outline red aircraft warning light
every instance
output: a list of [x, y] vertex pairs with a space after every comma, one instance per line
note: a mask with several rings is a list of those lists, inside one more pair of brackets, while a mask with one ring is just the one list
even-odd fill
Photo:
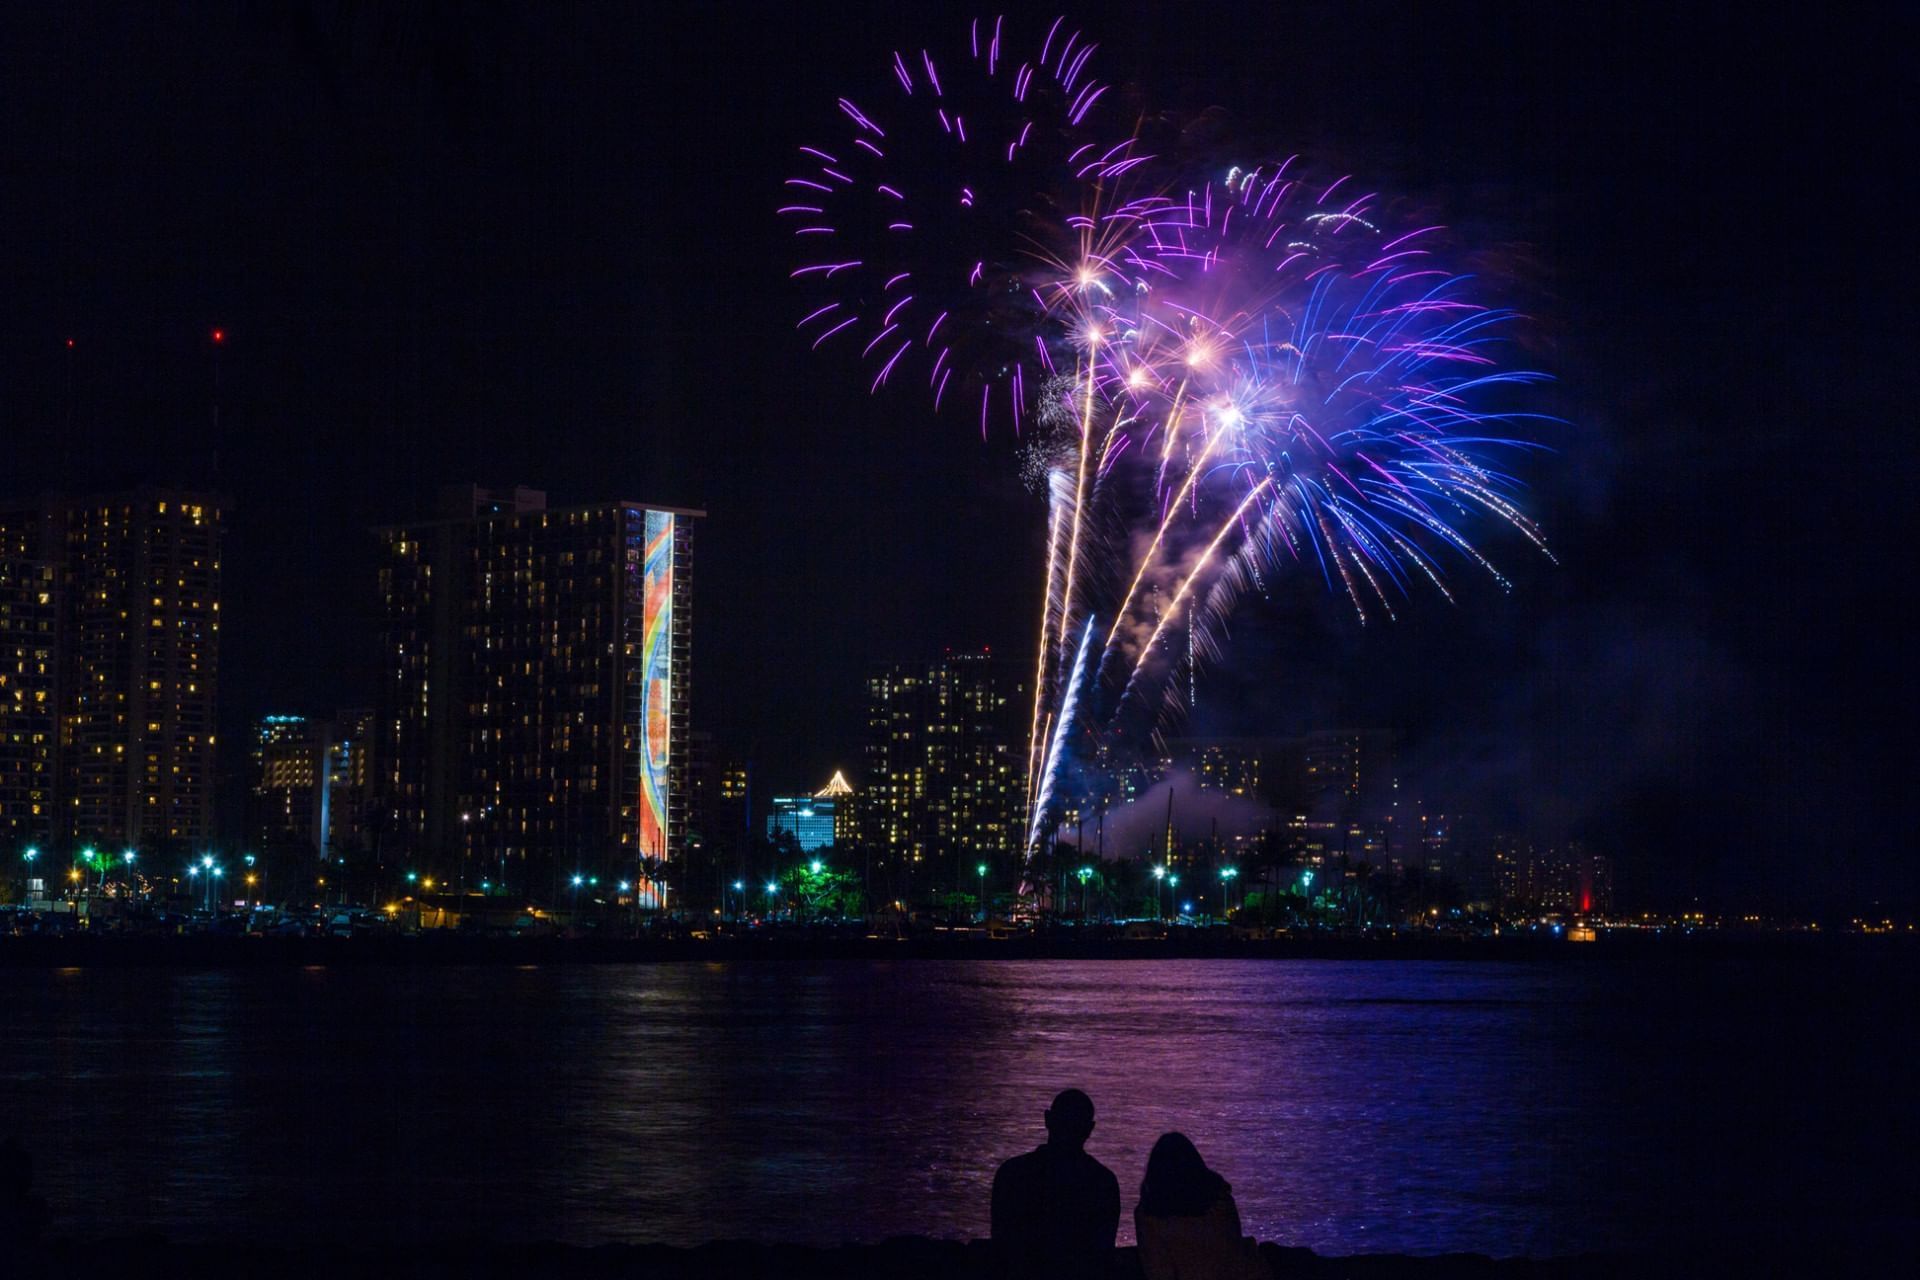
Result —
[[224, 343], [224, 330], [219, 328], [212, 329], [211, 338], [212, 342], [217, 345]]

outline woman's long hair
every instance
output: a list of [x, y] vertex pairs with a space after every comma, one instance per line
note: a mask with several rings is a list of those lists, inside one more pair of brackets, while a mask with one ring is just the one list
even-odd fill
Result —
[[1158, 1139], [1150, 1154], [1140, 1192], [1139, 1210], [1142, 1214], [1160, 1217], [1202, 1215], [1215, 1203], [1230, 1196], [1230, 1186], [1222, 1177], [1207, 1167], [1194, 1144], [1183, 1134], [1171, 1131]]

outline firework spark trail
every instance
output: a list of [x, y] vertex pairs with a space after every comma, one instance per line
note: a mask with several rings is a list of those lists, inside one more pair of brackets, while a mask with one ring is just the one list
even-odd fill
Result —
[[1036, 846], [1051, 804], [1065, 744], [1071, 735], [1076, 720], [1096, 619], [1089, 617], [1085, 626], [1062, 701], [1059, 716], [1050, 729], [1051, 740], [1039, 789], [1032, 804], [1027, 843], [1028, 849]]
[[1078, 454], [1078, 476], [1075, 490], [1072, 527], [1060, 622], [1060, 637], [1063, 653], [1072, 624], [1075, 580], [1087, 494], [1088, 465], [1091, 453], [1091, 428], [1094, 405], [1094, 375], [1096, 366], [1091, 351], [1087, 361], [1087, 384], [1083, 394], [1085, 402], [1082, 408]]
[[1148, 661], [1167, 624], [1179, 611], [1180, 606], [1195, 581], [1208, 566], [1222, 542], [1238, 525], [1241, 516], [1258, 497], [1272, 486], [1272, 479], [1266, 479], [1261, 481], [1245, 496], [1229, 518], [1222, 524], [1197, 561], [1181, 582], [1179, 587], [1139, 655], [1128, 681], [1130, 688]]
[[[1032, 808], [1041, 736], [1041, 720], [1044, 704], [1041, 692], [1045, 686], [1054, 609], [1053, 604], [1059, 552], [1059, 531], [1064, 518], [1057, 498], [1050, 502], [1048, 557], [1041, 616], [1041, 629], [1036, 652], [1035, 691], [1033, 717], [1030, 727], [1026, 785], [1028, 811]], [[1059, 473], [1054, 471], [1049, 477], [1049, 494], [1057, 493]]]
[[1122, 599], [1113, 624], [1103, 643], [1103, 650], [1111, 647], [1130, 609], [1139, 585], [1155, 562], [1156, 554], [1188, 495], [1202, 475], [1204, 466], [1220, 436], [1216, 434], [1208, 442], [1201, 455], [1190, 469], [1182, 488], [1168, 507], [1165, 517], [1160, 521], [1150, 545], [1142, 556], [1133, 578]]

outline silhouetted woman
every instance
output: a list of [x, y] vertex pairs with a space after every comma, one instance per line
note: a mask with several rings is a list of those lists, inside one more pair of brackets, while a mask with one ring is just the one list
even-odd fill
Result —
[[1139, 1255], [1146, 1280], [1234, 1280], [1265, 1275], [1252, 1242], [1242, 1238], [1240, 1218], [1227, 1181], [1207, 1167], [1191, 1140], [1176, 1131], [1160, 1137], [1149, 1156], [1135, 1217]]

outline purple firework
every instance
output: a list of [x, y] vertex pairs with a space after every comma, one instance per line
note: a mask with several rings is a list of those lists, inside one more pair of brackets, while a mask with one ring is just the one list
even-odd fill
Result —
[[989, 418], [1006, 415], [1018, 433], [1029, 405], [1066, 345], [1081, 294], [1059, 286], [1131, 225], [1107, 193], [1142, 161], [1130, 137], [1101, 138], [1092, 124], [1110, 89], [1090, 72], [1096, 46], [1061, 18], [1017, 42], [1007, 19], [974, 19], [955, 50], [906, 49], [893, 54], [883, 85], [838, 101], [833, 128], [797, 150], [801, 167], [785, 182], [779, 214], [804, 249], [792, 276], [807, 293], [796, 328], [812, 348], [850, 353], [870, 368], [869, 389], [918, 385], [941, 411], [962, 411], [986, 432]]

